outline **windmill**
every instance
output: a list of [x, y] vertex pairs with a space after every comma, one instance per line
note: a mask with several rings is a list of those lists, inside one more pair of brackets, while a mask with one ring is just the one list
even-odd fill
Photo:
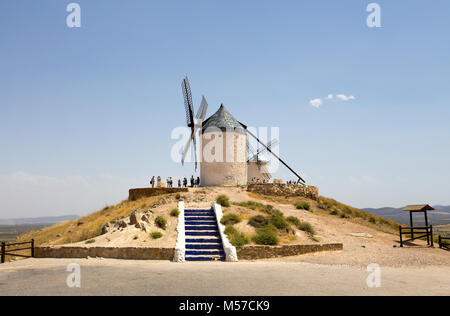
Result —
[[191, 129], [191, 134], [189, 139], [185, 147], [183, 152], [181, 161], [183, 166], [188, 151], [190, 147], [192, 142], [193, 146], [195, 163], [195, 170], [197, 170], [197, 151], [196, 147], [197, 147], [196, 135], [198, 130], [202, 127], [202, 123], [207, 111], [208, 105], [206, 98], [202, 95], [202, 100], [198, 111], [194, 119], [194, 111], [193, 106], [192, 95], [188, 78], [184, 77], [182, 84], [182, 91], [184, 98], [186, 117], [187, 126]]
[[250, 158], [248, 158], [247, 162], [255, 162], [260, 163], [261, 161], [259, 158], [259, 156], [267, 151], [267, 149], [272, 149], [272, 147], [276, 146], [280, 142], [276, 139], [274, 139], [267, 143], [267, 148], [263, 147], [262, 148], [258, 148], [258, 150], [255, 150], [249, 142], [247, 140], [247, 150]]
[[[233, 141], [229, 143], [225, 140], [225, 147], [231, 146], [237, 157], [244, 156], [249, 152], [253, 153], [250, 159], [245, 158], [242, 163], [239, 159], [231, 161], [201, 161], [201, 179], [202, 186], [244, 185], [248, 183], [247, 176], [247, 169], [249, 165], [254, 164], [258, 165], [259, 155], [266, 151], [273, 155], [276, 158], [298, 178], [298, 184], [305, 184], [305, 180], [297, 173], [283, 160], [276, 154], [272, 151], [271, 147], [279, 143], [274, 140], [267, 145], [248, 129], [246, 125], [235, 119], [226, 109], [222, 104], [215, 114], [204, 120], [208, 105], [204, 96], [196, 116], [194, 118], [194, 110], [191, 90], [187, 76], [182, 83], [182, 90], [184, 98], [187, 126], [191, 129], [191, 134], [182, 154], [182, 161], [183, 166], [188, 151], [192, 143], [194, 151], [195, 161], [195, 170], [197, 170], [197, 133], [200, 128], [202, 140], [201, 144], [203, 153], [208, 143], [208, 133], [211, 133], [210, 128], [215, 131], [220, 130], [224, 140], [228, 139], [227, 134]], [[255, 152], [249, 145], [247, 141], [248, 136], [253, 137], [262, 148]], [[256, 158], [256, 163], [250, 160]], [[265, 164], [261, 161], [260, 166]]]
[[259, 144], [263, 146], [263, 148], [271, 154], [277, 159], [290, 171], [295, 175], [298, 179], [297, 183], [300, 184], [304, 185], [305, 184], [305, 180], [296, 172], [283, 160], [276, 154], [272, 151], [270, 147], [262, 142], [259, 138], [248, 129], [246, 125], [240, 122], [239, 122], [246, 131], [246, 133], [256, 140]]

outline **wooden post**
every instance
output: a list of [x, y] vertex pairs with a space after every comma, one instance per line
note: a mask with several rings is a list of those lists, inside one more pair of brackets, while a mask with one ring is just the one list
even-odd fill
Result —
[[434, 226], [430, 225], [431, 235], [431, 247], [434, 247], [434, 242], [433, 231], [433, 227]]
[[413, 241], [414, 237], [413, 222], [413, 215], [412, 213], [414, 212], [410, 211], [410, 220], [411, 234], [411, 238]]
[[35, 256], [35, 241], [33, 238], [31, 241], [31, 257], [34, 258]]
[[403, 247], [403, 243], [402, 232], [402, 226], [399, 226], [400, 238], [400, 247]]
[[427, 245], [430, 245], [429, 228], [428, 230], [429, 225], [428, 220], [427, 211], [424, 211], [425, 223], [426, 230], [427, 234]]
[[439, 248], [443, 249], [442, 248], [442, 241], [441, 236], [440, 234], [438, 238], [439, 240]]
[[6, 255], [6, 245], [3, 241], [1, 244], [1, 263], [5, 263]]

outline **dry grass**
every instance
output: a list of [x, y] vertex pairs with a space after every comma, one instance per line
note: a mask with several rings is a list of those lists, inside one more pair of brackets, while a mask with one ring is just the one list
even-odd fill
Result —
[[397, 233], [399, 225], [399, 223], [370, 213], [341, 203], [333, 199], [322, 197], [320, 197], [318, 202], [317, 207], [320, 211], [347, 219], [354, 222], [377, 229], [377, 230], [389, 233]]
[[108, 207], [79, 219], [78, 220], [65, 222], [20, 236], [17, 240], [22, 241], [26, 241], [35, 239], [36, 246], [43, 245], [49, 246], [66, 244], [89, 240], [101, 234], [102, 227], [109, 222], [119, 220], [130, 215], [134, 210], [152, 206], [155, 202], [169, 196], [165, 195], [139, 199], [135, 201], [123, 201], [117, 205]]
[[294, 206], [298, 203], [307, 202], [311, 206], [310, 211], [318, 215], [331, 216], [338, 217], [356, 223], [376, 229], [383, 232], [397, 234], [399, 223], [391, 220], [380, 217], [370, 213], [344, 204], [332, 199], [320, 196], [318, 201], [305, 198], [278, 196], [268, 196], [255, 193], [249, 193], [249, 197], [270, 203], [283, 204], [290, 204]]

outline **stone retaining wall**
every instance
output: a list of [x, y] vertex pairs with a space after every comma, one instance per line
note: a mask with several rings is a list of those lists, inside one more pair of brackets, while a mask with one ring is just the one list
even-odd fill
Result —
[[265, 195], [280, 196], [298, 196], [312, 199], [317, 200], [319, 196], [319, 191], [317, 187], [311, 186], [292, 184], [285, 184], [268, 183], [264, 184], [249, 184], [247, 188], [248, 192], [252, 192]]
[[96, 257], [117, 259], [138, 260], [173, 260], [175, 251], [175, 248], [148, 248], [126, 247], [51, 247], [35, 247], [35, 258], [79, 258]]
[[188, 192], [188, 188], [138, 188], [136, 189], [130, 189], [129, 192], [129, 201], [134, 201], [140, 198], [144, 197], [159, 196], [157, 195], [170, 194], [175, 193]]
[[236, 247], [238, 259], [241, 260], [246, 260], [263, 259], [280, 257], [293, 256], [310, 253], [325, 251], [338, 251], [343, 250], [343, 244], [339, 243], [334, 244], [329, 244], [307, 245], [294, 245], [272, 246], [250, 246]]

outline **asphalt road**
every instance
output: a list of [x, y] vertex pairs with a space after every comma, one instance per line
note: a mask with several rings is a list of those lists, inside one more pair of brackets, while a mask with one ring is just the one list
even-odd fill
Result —
[[[279, 295], [450, 295], [450, 267], [402, 268], [381, 268], [381, 288], [368, 288], [366, 281], [369, 274], [364, 268], [312, 264], [297, 262], [267, 261], [230, 263], [189, 263], [181, 264], [158, 261], [129, 261], [102, 259], [77, 260], [71, 259], [32, 259], [14, 263], [8, 263], [0, 266], [0, 295], [179, 295], [198, 296], [221, 295], [250, 295], [254, 296]], [[79, 264], [81, 271], [81, 288], [68, 288], [66, 280], [71, 272], [67, 272], [67, 266], [71, 263]]]

